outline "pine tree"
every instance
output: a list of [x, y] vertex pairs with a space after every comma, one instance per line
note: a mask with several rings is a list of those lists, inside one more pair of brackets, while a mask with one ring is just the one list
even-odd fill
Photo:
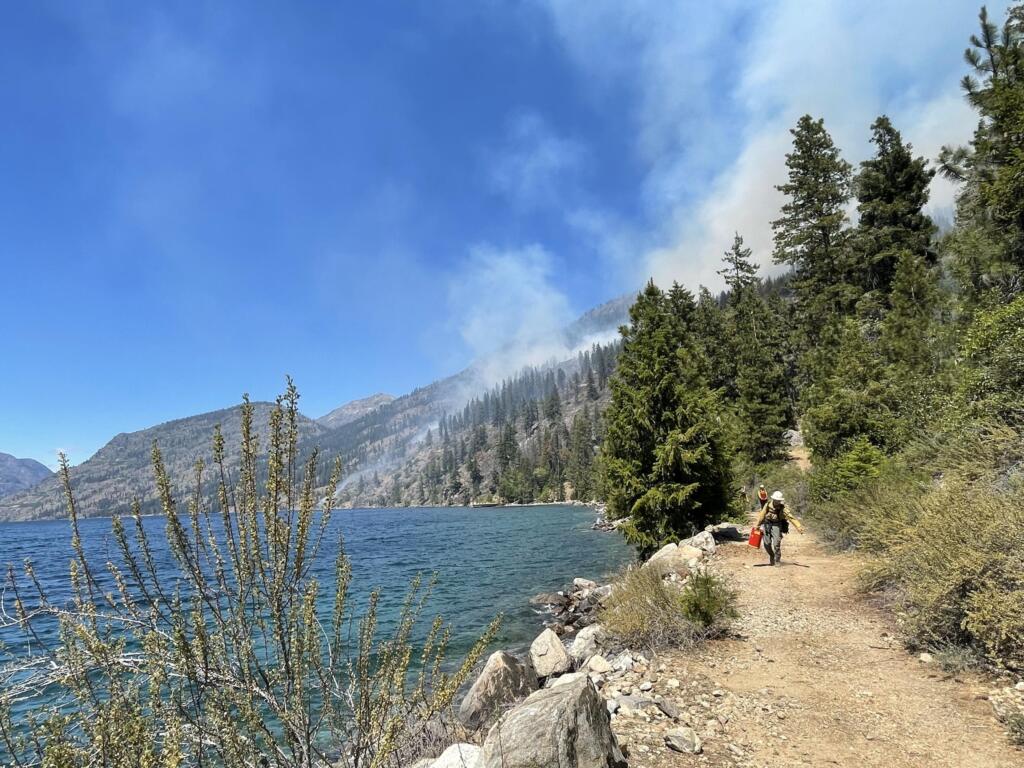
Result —
[[732, 247], [725, 252], [723, 260], [725, 266], [717, 272], [724, 278], [731, 293], [730, 301], [735, 305], [747, 290], [757, 285], [759, 281], [757, 275], [758, 269], [752, 258], [752, 251], [744, 245], [744, 239], [736, 232]]
[[586, 373], [585, 389], [586, 393], [586, 397], [588, 401], [598, 400], [599, 394], [596, 387], [592, 370], [588, 367]]
[[545, 418], [550, 421], [560, 420], [562, 415], [561, 405], [558, 390], [555, 386], [552, 386], [546, 396], [543, 410]]
[[483, 475], [475, 455], [471, 454], [466, 466], [467, 473], [473, 498], [479, 496]]
[[883, 320], [880, 347], [889, 362], [900, 367], [912, 375], [924, 375], [933, 371], [938, 346], [935, 334], [936, 314], [940, 306], [940, 296], [936, 272], [926, 264], [923, 257], [903, 250], [896, 265], [891, 294], [891, 309]]
[[904, 252], [922, 259], [926, 256], [935, 226], [923, 210], [929, 199], [929, 185], [934, 174], [923, 157], [913, 157], [911, 145], [903, 143], [900, 133], [893, 127], [889, 118], [883, 115], [872, 126], [872, 142], [876, 148], [875, 156], [861, 163], [861, 169], [855, 181], [859, 220], [854, 239], [854, 248], [857, 261], [856, 269], [861, 287], [868, 291], [879, 291], [883, 307], [887, 302], [897, 263]]
[[630, 309], [631, 325], [623, 329], [623, 347], [615, 374], [611, 381], [612, 401], [606, 413], [606, 431], [602, 454], [609, 511], [613, 517], [631, 516], [625, 535], [645, 554], [662, 543], [686, 535], [727, 511], [729, 499], [729, 459], [721, 445], [718, 422], [720, 406], [694, 362], [698, 357], [671, 301], [651, 282]]
[[726, 326], [735, 358], [735, 408], [740, 429], [738, 451], [756, 464], [779, 458], [784, 448], [784, 433], [792, 421], [792, 411], [785, 362], [786, 345], [783, 318], [756, 290], [760, 282], [750, 259], [750, 251], [742, 248], [742, 240], [737, 238], [733, 251], [726, 254], [726, 263], [742, 253], [744, 262], [753, 268], [743, 272], [754, 282], [738, 283], [730, 296], [730, 305]]
[[734, 344], [735, 340], [726, 327], [727, 319], [723, 309], [707, 289], [702, 286], [688, 326], [683, 326], [689, 333], [693, 348], [693, 362], [705, 375], [711, 388], [722, 389], [727, 397], [735, 396], [735, 386], [736, 364]]
[[773, 258], [776, 263], [791, 265], [794, 270], [792, 284], [801, 320], [801, 344], [806, 350], [817, 342], [824, 327], [852, 304], [856, 291], [847, 283], [846, 222], [845, 206], [850, 197], [851, 167], [840, 155], [821, 119], [816, 120], [805, 114], [791, 132], [794, 138], [792, 151], [785, 156], [789, 180], [776, 188], [787, 197], [780, 218], [772, 222], [775, 241]]
[[586, 409], [581, 409], [573, 419], [569, 440], [570, 444], [565, 476], [573, 487], [574, 499], [587, 499], [593, 497], [593, 482], [594, 464], [592, 427]]
[[518, 458], [519, 452], [514, 425], [507, 423], [502, 428], [500, 439], [497, 447], [496, 462], [499, 473], [504, 473]]
[[884, 363], [873, 343], [865, 339], [857, 322], [848, 318], [839, 328], [839, 336], [835, 343], [834, 364], [819, 376], [807, 390], [803, 399], [804, 411], [802, 423], [807, 444], [816, 458], [824, 460], [837, 456], [856, 439], [863, 437], [876, 447], [885, 448], [892, 445], [895, 437], [896, 419], [894, 393], [887, 379]]
[[952, 245], [971, 301], [978, 301], [988, 290], [997, 289], [1005, 299], [1024, 290], [1024, 152], [1020, 151], [1024, 143], [1024, 5], [1016, 4], [1011, 7], [1001, 28], [991, 21], [984, 6], [979, 13], [980, 32], [970, 38], [971, 46], [965, 52], [965, 58], [974, 73], [963, 78], [962, 85], [969, 101], [979, 114], [980, 120], [969, 147], [944, 147], [939, 160], [945, 176], [964, 183], [958, 200], [957, 217], [960, 228]]

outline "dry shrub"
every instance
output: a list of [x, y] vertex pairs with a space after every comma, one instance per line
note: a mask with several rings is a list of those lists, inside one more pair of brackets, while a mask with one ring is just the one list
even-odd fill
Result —
[[913, 645], [941, 650], [961, 646], [996, 666], [1024, 670], [1024, 527], [1024, 515], [1020, 503], [1019, 455], [1022, 445], [1020, 433], [1007, 427], [982, 426], [937, 440], [921, 442], [853, 492], [816, 508], [814, 517], [838, 543], [852, 543], [874, 556], [864, 575], [868, 588], [892, 590], [903, 625]]
[[664, 581], [655, 568], [629, 567], [614, 583], [612, 593], [602, 611], [600, 619], [606, 629], [630, 647], [650, 649], [669, 647], [685, 647], [720, 633], [735, 616], [735, 595], [721, 578], [707, 573], [693, 573], [684, 586]]

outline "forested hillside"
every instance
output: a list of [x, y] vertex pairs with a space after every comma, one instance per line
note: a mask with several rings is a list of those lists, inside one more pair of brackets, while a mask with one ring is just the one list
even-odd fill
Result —
[[442, 416], [435, 427], [428, 427], [424, 436], [409, 448], [407, 461], [388, 473], [370, 465], [352, 475], [339, 494], [341, 502], [359, 506], [397, 506], [427, 504], [467, 504], [473, 502], [518, 502], [592, 499], [598, 494], [595, 455], [603, 435], [602, 412], [608, 400], [608, 381], [614, 369], [619, 344], [597, 345], [565, 363], [541, 368], [531, 367], [470, 401], [462, 409]]
[[[439, 423], [447, 418], [446, 435], [458, 424], [471, 397], [487, 405], [502, 400], [503, 418], [517, 430], [515, 443], [525, 451], [526, 458], [512, 463], [534, 477], [534, 469], [523, 462], [532, 461], [534, 428], [510, 415], [523, 397], [548, 397], [548, 377], [553, 377], [567, 417], [563, 430], [553, 429], [559, 457], [565, 453], [563, 432], [571, 428], [578, 404], [569, 389], [575, 385], [574, 375], [589, 364], [602, 392], [614, 362], [613, 352], [588, 350], [577, 358], [569, 350], [590, 347], [590, 340], [611, 338], [624, 319], [631, 299], [622, 296], [590, 310], [549, 340], [553, 349], [563, 348], [567, 358], [520, 374], [534, 382], [525, 388], [511, 379], [491, 394], [484, 366], [496, 361], [485, 361], [396, 398], [381, 393], [345, 404], [315, 421], [303, 416], [299, 425], [300, 452], [304, 459], [317, 449], [321, 455], [340, 458], [344, 468], [343, 502], [360, 504], [468, 503], [472, 498], [465, 448], [458, 452], [458, 474], [464, 487], [442, 491], [429, 457], [436, 455], [452, 485], [451, 461], [433, 440], [440, 438]], [[119, 434], [89, 459], [70, 469], [82, 516], [129, 513], [136, 499], [144, 512], [159, 512], [151, 462], [154, 442], [161, 448], [169, 479], [178, 498], [186, 498], [194, 486], [194, 466], [198, 458], [211, 465], [213, 428], [219, 424], [228, 447], [227, 469], [234, 470], [241, 425], [241, 409], [236, 407], [187, 417], [136, 432]], [[66, 507], [56, 475], [30, 488], [20, 488], [0, 502], [0, 520], [42, 519], [66, 516]], [[253, 424], [258, 439], [267, 441], [271, 403], [254, 403]], [[555, 480], [521, 482], [513, 498], [540, 498], [545, 487], [554, 488]], [[477, 461], [491, 473], [495, 437], [488, 435], [489, 447], [475, 441]], [[330, 465], [326, 462], [318, 479], [320, 489], [327, 487]], [[488, 477], [479, 484], [480, 493], [495, 494]], [[589, 418], [594, 421], [602, 403], [590, 400]], [[206, 475], [203, 492], [213, 493], [214, 479]], [[562, 499], [564, 487], [548, 496]], [[500, 355], [497, 361], [508, 367], [512, 362]], [[421, 477], [430, 491], [419, 493]], [[562, 476], [557, 463], [548, 462]], [[592, 482], [586, 492], [593, 494]]]
[[[874, 555], [868, 582], [888, 591], [914, 644], [1017, 669], [1024, 668], [1024, 518], [1019, 501], [1024, 488], [1024, 445], [1020, 422], [1024, 400], [1024, 5], [1015, 5], [1000, 25], [981, 12], [981, 26], [966, 52], [965, 96], [978, 114], [978, 126], [968, 147], [945, 147], [936, 163], [917, 154], [886, 115], [867, 123], [874, 154], [855, 167], [845, 160], [822, 120], [806, 114], [793, 126], [782, 208], [774, 222], [773, 263], [789, 268], [784, 280], [765, 286], [757, 277], [753, 256], [738, 235], [723, 257], [722, 272], [730, 290], [722, 302], [674, 285], [666, 292], [651, 283], [635, 302], [611, 390], [601, 460], [610, 513], [631, 519], [624, 530], [642, 552], [679, 538], [731, 508], [738, 513], [757, 479], [785, 490], [792, 507], [805, 513], [840, 546], [857, 546]], [[941, 235], [926, 210], [931, 180], [938, 172], [960, 183], [955, 225]], [[801, 427], [814, 465], [809, 475], [784, 462], [786, 428]]]

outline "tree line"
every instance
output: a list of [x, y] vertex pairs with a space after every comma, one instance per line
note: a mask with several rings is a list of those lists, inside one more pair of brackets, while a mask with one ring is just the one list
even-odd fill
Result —
[[[754, 256], [739, 233], [725, 252], [720, 273], [729, 289], [718, 299], [702, 288], [696, 296], [677, 284], [664, 290], [650, 282], [632, 307], [607, 412], [600, 464], [611, 515], [630, 518], [626, 533], [642, 551], [689, 532], [735, 508], [737, 468], [757, 467], [786, 455], [786, 430], [799, 427], [816, 463], [850, 486], [924, 432], [982, 418], [1014, 419], [1024, 385], [1024, 5], [1017, 4], [1000, 26], [982, 8], [979, 32], [970, 38], [962, 87], [979, 120], [968, 146], [944, 148], [935, 162], [916, 154], [889, 117], [881, 114], [869, 127], [873, 154], [856, 168], [844, 158], [822, 119], [805, 114], [792, 129], [792, 149], [786, 156], [787, 179], [777, 187], [786, 199], [772, 225], [774, 240], [771, 261], [789, 270], [770, 282], [759, 276]], [[954, 227], [941, 233], [926, 211], [930, 184], [937, 173], [960, 183]]]

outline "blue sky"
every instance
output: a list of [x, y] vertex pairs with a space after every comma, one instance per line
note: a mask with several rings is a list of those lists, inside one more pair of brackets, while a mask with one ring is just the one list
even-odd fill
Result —
[[[823, 115], [852, 162], [867, 154], [867, 126], [884, 110], [925, 155], [968, 136], [973, 119], [957, 91], [962, 49], [975, 24], [976, 3], [949, 0], [812, 4], [787, 0], [714, 4], [536, 0], [517, 2], [68, 3], [40, 1], [5, 5], [0, 28], [0, 320], [4, 335], [0, 384], [0, 450], [52, 463], [59, 447], [81, 462], [115, 433], [235, 403], [246, 390], [260, 400], [274, 397], [289, 372], [301, 386], [304, 410], [315, 417], [348, 400], [382, 390], [399, 394], [449, 373], [510, 340], [528, 345], [583, 310], [639, 285], [648, 276], [714, 284], [717, 258], [739, 228], [766, 262], [788, 128], [803, 111]], [[935, 189], [935, 207], [948, 209], [953, 189]]]

